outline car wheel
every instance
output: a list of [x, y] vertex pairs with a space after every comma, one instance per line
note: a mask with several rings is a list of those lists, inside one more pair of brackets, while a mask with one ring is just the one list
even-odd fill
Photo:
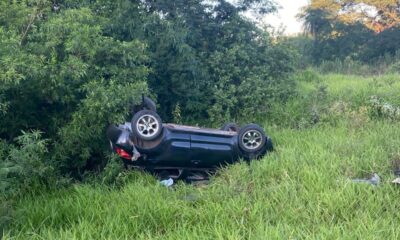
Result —
[[244, 152], [249, 153], [255, 153], [259, 151], [265, 147], [266, 141], [266, 136], [263, 129], [259, 126], [255, 124], [251, 124], [244, 126], [239, 132], [239, 146]]
[[236, 123], [228, 123], [224, 125], [220, 128], [220, 130], [232, 132], [239, 132], [240, 128]]
[[149, 110], [142, 110], [135, 114], [132, 119], [131, 124], [132, 130], [134, 135], [140, 139], [143, 140], [149, 141], [157, 139], [161, 133], [163, 127], [161, 119], [157, 113], [153, 111]]

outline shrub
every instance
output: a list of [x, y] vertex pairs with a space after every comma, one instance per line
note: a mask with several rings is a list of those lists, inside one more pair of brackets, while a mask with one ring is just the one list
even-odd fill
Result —
[[383, 99], [378, 97], [379, 96], [372, 96], [370, 100], [371, 114], [376, 117], [392, 120], [400, 120], [400, 107], [387, 102]]
[[37, 131], [33, 131], [31, 132], [23, 132], [23, 134], [16, 139], [17, 143], [17, 146], [8, 147], [10, 148], [5, 159], [0, 164], [0, 191], [3, 197], [11, 197], [27, 193], [39, 191], [44, 188], [54, 186], [57, 180], [55, 172], [48, 155], [47, 142], [49, 142], [41, 137], [42, 133]]
[[[0, 19], [10, 28], [0, 29], [0, 138], [11, 141], [23, 130], [28, 131], [35, 129], [43, 131], [48, 139], [49, 151], [46, 161], [54, 162], [53, 166], [64, 175], [81, 177], [85, 170], [101, 169], [105, 162], [107, 141], [104, 133], [108, 123], [124, 121], [129, 111], [129, 104], [138, 102], [141, 95], [147, 93], [148, 57], [145, 43], [135, 39], [125, 41], [114, 38], [104, 32], [106, 21], [98, 12], [86, 7], [83, 3], [75, 7], [63, 7], [57, 12], [46, 12], [38, 15], [23, 43], [19, 41], [20, 30], [26, 24], [24, 19], [22, 26], [17, 26], [13, 18]], [[7, 16], [28, 16], [33, 10], [39, 2], [44, 5], [47, 10], [51, 9], [52, 3], [48, 1], [35, 1], [28, 3], [23, 1], [18, 3], [4, 2], [0, 11], [0, 16], [7, 11]], [[14, 167], [17, 158], [25, 158], [21, 154], [14, 150], [6, 162]], [[37, 159], [41, 158], [43, 153], [38, 152]]]
[[107, 164], [101, 174], [100, 173], [101, 182], [105, 184], [112, 185], [121, 185], [122, 180], [124, 173], [124, 169], [125, 171], [123, 164], [121, 160], [118, 156], [114, 155], [111, 155], [108, 160]]
[[307, 68], [306, 70], [300, 71], [296, 73], [294, 77], [296, 81], [305, 82], [320, 82], [321, 80], [321, 76], [316, 71], [311, 68]]
[[207, 107], [211, 122], [215, 125], [234, 120], [239, 121], [253, 121], [263, 118], [268, 111], [273, 102], [284, 102], [294, 94], [295, 83], [292, 77], [293, 66], [293, 54], [290, 49], [279, 45], [269, 45], [250, 48], [238, 45], [223, 52], [214, 53], [209, 60], [210, 73], [212, 72], [213, 78], [218, 80], [211, 91], [212, 95], [212, 105]]
[[124, 85], [115, 82], [107, 83], [103, 81], [94, 81], [86, 86], [87, 96], [75, 113], [73, 115], [71, 122], [61, 128], [59, 138], [54, 151], [55, 153], [54, 160], [63, 173], [68, 173], [75, 177], [81, 178], [86, 170], [100, 170], [106, 165], [109, 144], [107, 140], [105, 132], [108, 124], [124, 122], [128, 118], [129, 110], [127, 103], [140, 103], [141, 95], [147, 93], [147, 86], [144, 82], [132, 83]]
[[178, 124], [182, 124], [181, 108], [180, 103], [179, 105], [179, 101], [175, 106], [174, 111], [172, 113], [174, 121], [174, 123]]
[[400, 61], [398, 61], [394, 63], [389, 66], [388, 71], [390, 73], [396, 74], [400, 74]]

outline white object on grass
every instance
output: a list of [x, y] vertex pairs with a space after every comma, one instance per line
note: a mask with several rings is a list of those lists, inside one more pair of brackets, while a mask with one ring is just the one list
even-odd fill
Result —
[[171, 178], [168, 179], [160, 181], [161, 184], [167, 187], [171, 187], [174, 183], [173, 179]]

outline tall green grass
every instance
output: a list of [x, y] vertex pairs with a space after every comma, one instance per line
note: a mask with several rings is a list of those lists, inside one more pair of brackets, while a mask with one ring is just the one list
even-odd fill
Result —
[[[386, 76], [375, 79], [352, 76], [326, 75], [317, 80], [304, 81], [299, 85], [300, 95], [287, 104], [275, 109], [277, 117], [268, 116], [265, 127], [275, 141], [276, 151], [251, 164], [239, 163], [220, 170], [208, 186], [198, 187], [179, 183], [172, 189], [163, 188], [153, 177], [143, 173], [134, 172], [130, 173], [125, 185], [119, 188], [111, 188], [101, 185], [78, 184], [71, 188], [47, 193], [37, 197], [27, 197], [18, 201], [13, 223], [4, 237], [6, 239], [306, 239], [399, 239], [400, 205], [398, 198], [400, 188], [390, 183], [393, 178], [393, 164], [400, 160], [400, 123], [382, 118], [375, 118], [360, 110], [367, 107], [370, 95], [378, 95], [395, 104], [400, 103], [400, 98], [394, 93], [400, 90], [398, 76]], [[382, 177], [381, 185], [375, 187], [370, 185], [353, 183], [350, 178], [366, 177], [375, 171]], [[310, 121], [308, 112], [314, 104], [319, 109], [320, 121]], [[338, 101], [349, 102], [350, 106], [344, 111], [334, 111], [332, 106]], [[300, 126], [288, 120], [292, 116], [298, 116], [308, 123]]]
[[400, 51], [393, 55], [388, 54], [377, 59], [374, 59], [374, 61], [369, 63], [359, 61], [348, 58], [340, 60], [338, 59], [331, 61], [323, 61], [318, 64], [319, 65], [314, 67], [320, 72], [324, 74], [331, 73], [343, 74], [348, 75], [359, 75], [363, 76], [378, 75], [382, 75], [390, 73], [400, 73]]

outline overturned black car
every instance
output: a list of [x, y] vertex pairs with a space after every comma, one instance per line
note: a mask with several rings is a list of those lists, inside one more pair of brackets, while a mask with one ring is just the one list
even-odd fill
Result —
[[241, 128], [234, 124], [227, 124], [219, 130], [163, 123], [156, 111], [154, 102], [145, 97], [141, 106], [134, 115], [131, 122], [120, 125], [111, 125], [107, 131], [107, 135], [112, 147], [113, 151], [119, 155], [124, 162], [126, 167], [131, 166], [149, 171], [158, 174], [162, 174], [175, 179], [187, 179], [200, 180], [205, 178], [217, 168], [243, 159], [248, 161], [260, 158], [268, 152], [273, 150], [272, 142], [261, 127], [255, 124], [248, 124]]

